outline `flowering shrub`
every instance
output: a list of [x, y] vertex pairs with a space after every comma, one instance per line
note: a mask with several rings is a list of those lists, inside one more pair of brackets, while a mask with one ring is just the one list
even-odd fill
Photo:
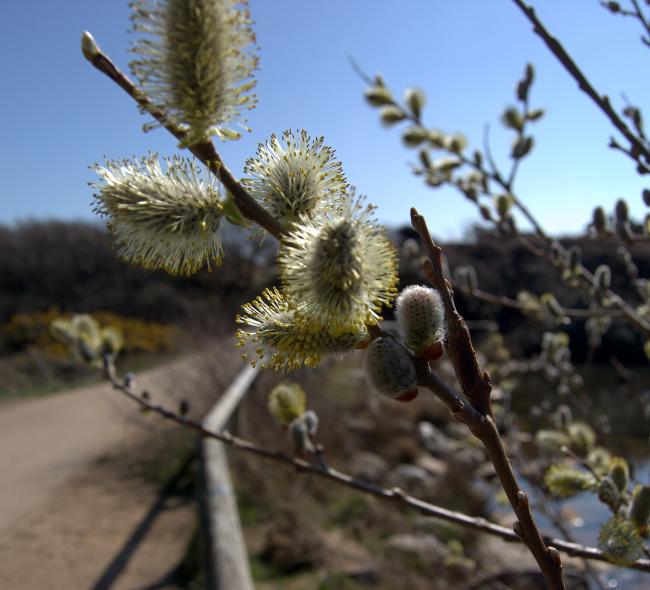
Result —
[[[52, 332], [50, 328], [53, 322], [60, 319], [67, 320], [72, 316], [62, 315], [57, 309], [51, 309], [45, 312], [36, 312], [13, 315], [8, 322], [0, 327], [0, 339], [6, 349], [20, 351], [32, 347], [37, 347], [49, 355], [57, 357], [67, 354], [67, 348]], [[111, 326], [120, 332], [123, 337], [122, 353], [127, 356], [135, 354], [168, 352], [174, 350], [174, 328], [164, 324], [126, 317], [108, 311], [97, 311], [90, 315], [100, 326]]]

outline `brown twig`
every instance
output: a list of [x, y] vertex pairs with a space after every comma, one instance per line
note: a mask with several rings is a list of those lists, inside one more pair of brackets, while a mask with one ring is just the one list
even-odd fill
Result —
[[592, 99], [613, 125], [626, 139], [634, 148], [637, 153], [642, 154], [646, 162], [650, 162], [650, 152], [644, 144], [630, 129], [612, 107], [607, 96], [599, 94], [558, 40], [550, 34], [544, 25], [537, 16], [534, 9], [526, 4], [523, 0], [512, 0], [533, 26], [533, 30], [543, 41], [565, 69], [577, 83], [580, 89]]
[[[621, 296], [610, 289], [606, 289], [603, 293], [603, 297], [611, 302], [611, 305], [616, 307], [624, 318], [634, 325], [647, 336], [650, 336], [650, 323], [637, 313], [634, 308], [625, 301]], [[533, 244], [521, 234], [516, 235], [517, 242], [533, 254], [547, 261], [551, 266], [555, 266], [552, 258], [548, 251], [539, 248]], [[584, 291], [590, 294], [593, 287], [594, 275], [584, 265], [579, 264], [577, 269], [578, 277], [578, 286]], [[567, 255], [567, 250], [557, 240], [553, 240], [553, 245], [556, 245], [564, 255]]]
[[[523, 304], [519, 301], [506, 296], [501, 296], [489, 293], [476, 288], [471, 291], [471, 296], [486, 302], [503, 306], [531, 313], [540, 311], [539, 307]], [[602, 309], [588, 309], [568, 308], [562, 307], [563, 312], [566, 316], [580, 319], [605, 316], [610, 317], [617, 317], [621, 315], [621, 311]]]
[[[216, 175], [232, 196], [241, 212], [245, 217], [259, 225], [279, 240], [284, 228], [262, 207], [253, 199], [224, 163], [211, 140], [189, 146], [191, 153], [208, 167], [210, 171]], [[84, 56], [95, 68], [113, 81], [138, 103], [141, 109], [149, 114], [181, 142], [185, 137], [185, 133], [171, 123], [165, 113], [154, 105], [112, 61], [109, 56], [102, 52], [89, 33], [84, 33], [82, 40], [82, 48]]]
[[[278, 451], [262, 447], [225, 431], [214, 432], [205, 428], [201, 424], [163, 406], [153, 402], [150, 395], [144, 396], [135, 392], [130, 384], [119, 379], [112, 359], [107, 355], [104, 366], [104, 372], [114, 389], [118, 390], [142, 408], [153, 412], [183, 427], [193, 430], [202, 436], [219, 440], [234, 449], [254, 454], [273, 461], [293, 467], [299, 472], [309, 473], [387, 501], [396, 502], [404, 506], [415, 510], [424, 515], [433, 517], [484, 533], [499, 537], [508, 542], [522, 542], [512, 529], [492, 523], [481, 517], [473, 517], [463, 513], [446, 509], [411, 496], [398, 488], [387, 489], [377, 485], [359, 480], [330, 466], [313, 463], [301, 458], [290, 456]], [[570, 556], [585, 558], [610, 563], [605, 555], [596, 548], [568, 542], [558, 539], [544, 538], [545, 542]], [[650, 560], [640, 559], [628, 566], [633, 569], [650, 572]]]
[[548, 589], [563, 590], [562, 564], [557, 550], [545, 544], [530, 509], [527, 495], [519, 486], [492, 415], [490, 402], [491, 386], [489, 375], [480, 369], [468, 330], [462, 317], [456, 310], [451, 289], [442, 269], [442, 249], [432, 241], [426, 222], [416, 209], [411, 208], [412, 225], [419, 234], [429, 258], [425, 267], [425, 271], [434, 288], [438, 290], [445, 306], [448, 334], [446, 350], [450, 358], [463, 392], [471, 403], [467, 404], [432, 372], [425, 361], [417, 361], [418, 385], [429, 388], [447, 405], [458, 420], [466, 424], [471, 431], [484, 445], [510, 503], [518, 519], [512, 527], [535, 558], [544, 576]]

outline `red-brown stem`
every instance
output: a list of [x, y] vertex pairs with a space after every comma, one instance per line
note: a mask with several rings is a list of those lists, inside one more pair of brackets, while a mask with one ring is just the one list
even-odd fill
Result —
[[[232, 196], [242, 214], [250, 220], [256, 223], [277, 239], [281, 239], [283, 228], [268, 212], [255, 201], [222, 161], [212, 141], [207, 141], [192, 145], [188, 148], [194, 156], [206, 165], [219, 179]], [[84, 51], [84, 56], [95, 68], [113, 81], [138, 103], [141, 108], [148, 113], [181, 142], [186, 134], [171, 123], [165, 113], [154, 105], [112, 61], [112, 60], [95, 45], [92, 52]]]
[[490, 401], [491, 385], [489, 375], [480, 369], [470, 335], [462, 317], [456, 310], [450, 285], [446, 279], [442, 267], [442, 249], [432, 241], [426, 222], [416, 209], [411, 208], [411, 218], [413, 226], [419, 233], [429, 259], [425, 265], [425, 271], [433, 287], [440, 292], [445, 308], [448, 332], [447, 351], [464, 395], [469, 399], [467, 403], [431, 371], [426, 360], [416, 361], [419, 385], [430, 389], [448, 406], [457, 419], [467, 425], [470, 430], [483, 444], [517, 518], [513, 526], [515, 532], [530, 551], [540, 567], [549, 590], [565, 590], [562, 573], [562, 564], [557, 550], [545, 544], [530, 509], [527, 495], [519, 486], [492, 415]]
[[576, 82], [581, 90], [596, 104], [609, 120], [614, 127], [624, 136], [637, 153], [642, 154], [645, 161], [650, 163], [650, 153], [644, 144], [630, 129], [612, 107], [607, 96], [599, 94], [575, 62], [556, 38], [551, 35], [537, 16], [534, 9], [526, 4], [523, 0], [512, 0], [522, 12], [532, 25], [534, 33], [538, 35], [565, 69]]

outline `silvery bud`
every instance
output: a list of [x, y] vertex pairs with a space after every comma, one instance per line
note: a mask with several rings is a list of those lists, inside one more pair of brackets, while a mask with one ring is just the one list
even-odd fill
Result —
[[610, 461], [609, 472], [609, 476], [614, 482], [620, 493], [624, 493], [626, 491], [629, 481], [629, 468], [627, 463], [622, 457], [613, 457]]
[[318, 428], [319, 424], [319, 420], [317, 414], [311, 410], [307, 410], [302, 417], [303, 422], [307, 428], [308, 433], [312, 439], [316, 435]]
[[568, 429], [568, 433], [571, 440], [571, 446], [582, 455], [587, 455], [590, 450], [592, 450], [595, 445], [596, 439], [596, 434], [592, 428], [587, 424], [583, 422], [573, 422]]
[[608, 1], [603, 3], [604, 6], [611, 12], [615, 14], [620, 12], [621, 8], [619, 2], [613, 1]]
[[394, 99], [389, 89], [383, 86], [376, 86], [366, 90], [364, 94], [366, 101], [373, 106], [382, 106], [394, 104]]
[[408, 106], [411, 111], [416, 118], [419, 119], [423, 108], [426, 101], [426, 97], [423, 91], [419, 89], [415, 88], [410, 88], [406, 90], [404, 97], [404, 101]]
[[607, 218], [605, 212], [603, 208], [599, 206], [594, 209], [592, 217], [592, 222], [594, 229], [598, 235], [604, 235], [607, 231]]
[[629, 220], [629, 208], [625, 200], [619, 198], [615, 205], [615, 214], [617, 221], [621, 223], [625, 222]]
[[650, 485], [644, 485], [642, 486], [638, 486], [635, 490], [629, 512], [629, 518], [636, 524], [641, 527], [645, 527], [647, 524], [650, 517]]
[[544, 110], [540, 108], [539, 108], [531, 110], [527, 113], [526, 118], [527, 120], [532, 121], [536, 121], [540, 119], [544, 116]]
[[428, 137], [428, 132], [425, 128], [418, 126], [414, 126], [405, 130], [402, 135], [402, 139], [405, 145], [409, 147], [416, 147], [426, 140]]
[[516, 139], [513, 145], [511, 153], [511, 157], [514, 159], [520, 159], [524, 157], [529, 154], [534, 144], [534, 140], [532, 136], [523, 136]]
[[444, 141], [444, 147], [449, 151], [454, 153], [459, 154], [464, 150], [467, 145], [467, 139], [463, 135], [459, 134], [455, 134], [446, 137]]
[[608, 290], [611, 286], [611, 271], [608, 265], [600, 265], [596, 270], [594, 274], [594, 286], [597, 290], [602, 291]]
[[553, 293], [545, 293], [540, 296], [540, 301], [545, 307], [546, 311], [548, 311], [551, 316], [556, 319], [562, 321], [566, 318], [566, 314], [563, 308]]
[[569, 267], [571, 271], [575, 273], [581, 263], [581, 249], [577, 246], [573, 245], [569, 250]]
[[479, 210], [482, 217], [485, 221], [492, 221], [493, 219], [491, 211], [488, 206], [482, 205], [481, 205]]
[[296, 383], [290, 383], [286, 382], [275, 386], [268, 395], [267, 404], [268, 411], [280, 426], [286, 426], [296, 420], [305, 413], [306, 399], [306, 395], [301, 386]]
[[314, 448], [310, 438], [308, 428], [304, 421], [300, 418], [298, 418], [289, 425], [289, 434], [295, 450], [299, 455], [307, 452], [313, 452]]
[[406, 345], [414, 351], [417, 356], [423, 354], [433, 345], [441, 341], [444, 336], [444, 308], [441, 297], [437, 290], [423, 286], [411, 285], [403, 290], [398, 297], [396, 303], [396, 314], [401, 338]]
[[528, 63], [526, 66], [523, 79], [518, 82], [516, 89], [517, 98], [522, 101], [527, 100], [529, 91], [534, 79], [534, 69], [532, 64]]
[[513, 199], [511, 195], [505, 194], [500, 194], [494, 197], [495, 205], [496, 209], [500, 217], [505, 217], [509, 211], [513, 203]]
[[384, 125], [390, 126], [406, 119], [406, 114], [402, 110], [402, 109], [396, 106], [386, 106], [381, 109], [380, 114], [381, 120]]
[[383, 394], [399, 401], [409, 401], [417, 397], [417, 376], [413, 361], [405, 347], [391, 336], [375, 338], [369, 345], [366, 360], [366, 369], [369, 377], [375, 388]]
[[524, 121], [522, 114], [518, 108], [511, 106], [505, 109], [501, 117], [501, 121], [505, 127], [519, 131], [521, 131], [523, 127]]
[[618, 487], [611, 477], [605, 477], [599, 482], [598, 489], [598, 496], [599, 500], [613, 509], [617, 508], [620, 501], [620, 493]]
[[86, 59], [92, 62], [96, 56], [100, 54], [100, 50], [92, 35], [86, 30], [82, 35], [81, 41], [82, 53]]

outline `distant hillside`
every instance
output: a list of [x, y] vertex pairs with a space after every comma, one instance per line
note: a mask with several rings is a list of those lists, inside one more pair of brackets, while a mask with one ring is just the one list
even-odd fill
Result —
[[253, 294], [259, 285], [267, 282], [273, 274], [271, 242], [262, 251], [240, 231], [228, 231], [226, 238], [226, 257], [223, 265], [210, 272], [202, 271], [191, 277], [173, 277], [162, 271], [147, 271], [121, 261], [116, 257], [109, 234], [98, 224], [66, 222], [28, 222], [12, 227], [0, 226], [0, 276], [3, 280], [0, 295], [0, 323], [6, 322], [14, 313], [46, 310], [55, 306], [62, 311], [79, 312], [106, 310], [150, 320], [173, 321], [201, 300], [217, 300], [232, 309], [243, 299]]
[[[244, 232], [233, 228], [226, 231], [224, 265], [210, 272], [203, 271], [191, 277], [172, 277], [161, 271], [146, 271], [120, 261], [115, 255], [109, 234], [99, 224], [64, 222], [27, 222], [12, 227], [0, 226], [0, 323], [5, 323], [14, 313], [46, 310], [55, 307], [62, 311], [77, 312], [104, 310], [148, 320], [173, 322], [206, 304], [234, 317], [240, 303], [251, 298], [264, 286], [276, 281], [273, 240], [266, 240], [262, 248]], [[564, 306], [583, 307], [587, 301], [583, 294], [564, 285], [550, 266], [532, 255], [512, 240], [500, 239], [485, 231], [475, 230], [470, 242], [445, 244], [445, 253], [451, 268], [471, 264], [477, 271], [481, 288], [491, 293], [515, 297], [521, 289], [538, 294], [553, 289]], [[533, 352], [538, 343], [539, 325], [533, 332], [530, 322], [516, 310], [499, 308], [459, 294], [458, 301], [461, 312], [469, 319], [495, 319], [504, 333], [511, 335], [512, 342], [524, 352]], [[614, 289], [631, 296], [628, 280], [613, 243], [580, 238], [566, 241], [580, 246], [584, 263], [591, 269], [604, 262], [612, 267]], [[643, 362], [640, 338], [622, 323], [615, 323], [596, 360], [604, 363], [613, 353], [632, 362]], [[642, 276], [650, 276], [650, 244], [633, 245], [632, 254]], [[577, 360], [581, 359], [585, 349], [584, 332], [579, 321], [566, 328], [571, 335]], [[396, 242], [415, 236], [409, 227], [391, 232]], [[423, 281], [415, 272], [402, 272], [401, 285]]]

